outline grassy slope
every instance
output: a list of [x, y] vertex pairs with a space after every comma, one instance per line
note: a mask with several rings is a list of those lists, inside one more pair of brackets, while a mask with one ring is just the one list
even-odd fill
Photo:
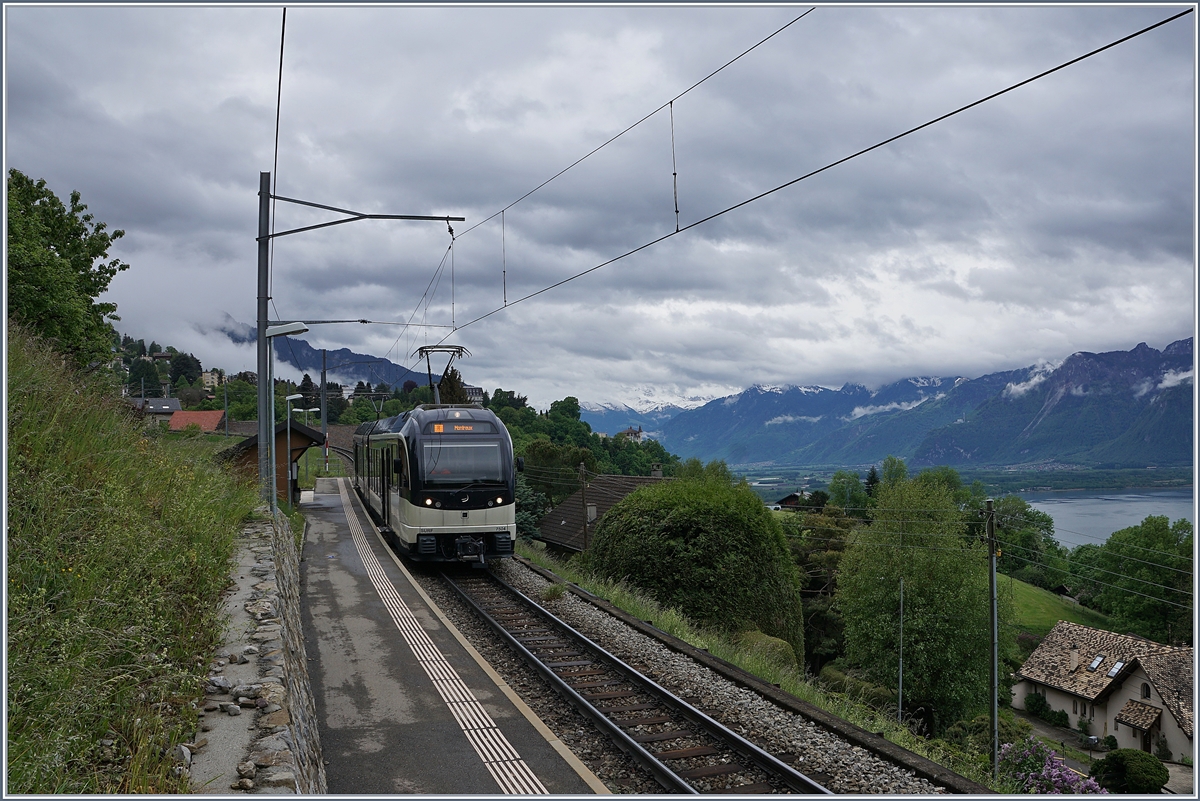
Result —
[[213, 465], [205, 444], [152, 437], [104, 387], [85, 387], [81, 378], [67, 373], [59, 356], [12, 325], [8, 328], [7, 728], [8, 790], [15, 793], [181, 792], [187, 789], [186, 779], [171, 775], [170, 747], [191, 737], [197, 723], [191, 701], [199, 700], [210, 655], [220, 640], [220, 597], [227, 583], [237, 529], [256, 503], [253, 489], [237, 483]]
[[1044, 637], [1060, 619], [1107, 630], [1111, 627], [1108, 617], [1096, 611], [1071, 603], [1048, 591], [1024, 582], [1005, 576], [997, 576], [998, 584], [1011, 584], [1017, 615], [1016, 624], [1024, 630], [1039, 637]]

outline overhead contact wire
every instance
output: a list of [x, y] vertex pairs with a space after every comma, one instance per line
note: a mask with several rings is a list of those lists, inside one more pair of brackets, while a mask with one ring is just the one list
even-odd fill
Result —
[[[711, 221], [749, 204], [894, 142], [1005, 94], [1126, 42], [1191, 13], [1193, 9], [1189, 9], [1061, 64], [924, 123], [865, 148], [687, 225], [676, 231], [668, 233], [590, 268], [513, 301], [509, 306], [525, 301], [589, 274], [660, 243], [679, 234]], [[491, 316], [508, 307], [501, 307], [493, 310], [458, 327], [464, 328]]]

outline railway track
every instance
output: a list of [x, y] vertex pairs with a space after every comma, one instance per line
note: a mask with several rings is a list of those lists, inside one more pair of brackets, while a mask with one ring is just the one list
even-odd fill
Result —
[[588, 717], [669, 792], [692, 794], [707, 793], [777, 793], [830, 794], [829, 790], [679, 698], [540, 607], [535, 602], [491, 574], [474, 572], [468, 575], [442, 575], [443, 580], [571, 704]]

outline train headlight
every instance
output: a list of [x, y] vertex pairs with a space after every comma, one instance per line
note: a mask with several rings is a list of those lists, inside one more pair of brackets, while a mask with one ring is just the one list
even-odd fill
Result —
[[488, 506], [491, 507], [495, 504], [493, 502], [489, 500], [488, 502]]
[[435, 505], [436, 508], [441, 508], [442, 504], [440, 502], [436, 502]]
[[432, 498], [426, 498], [425, 500], [425, 504], [426, 506], [430, 506], [434, 503], [433, 502]]
[[502, 496], [496, 498], [496, 504], [503, 504], [504, 500]]

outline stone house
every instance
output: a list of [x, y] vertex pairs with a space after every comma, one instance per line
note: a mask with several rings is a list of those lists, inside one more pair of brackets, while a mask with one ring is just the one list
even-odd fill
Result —
[[1082, 717], [1090, 722], [1090, 733], [1102, 739], [1113, 734], [1121, 748], [1135, 748], [1154, 753], [1159, 736], [1164, 737], [1175, 760], [1193, 755], [1193, 726], [1194, 648], [1162, 645], [1133, 635], [1123, 635], [1060, 620], [1015, 675], [1012, 704], [1015, 709], [1025, 709], [1025, 696], [1035, 693], [1042, 696], [1052, 709], [1066, 711], [1074, 728]]

